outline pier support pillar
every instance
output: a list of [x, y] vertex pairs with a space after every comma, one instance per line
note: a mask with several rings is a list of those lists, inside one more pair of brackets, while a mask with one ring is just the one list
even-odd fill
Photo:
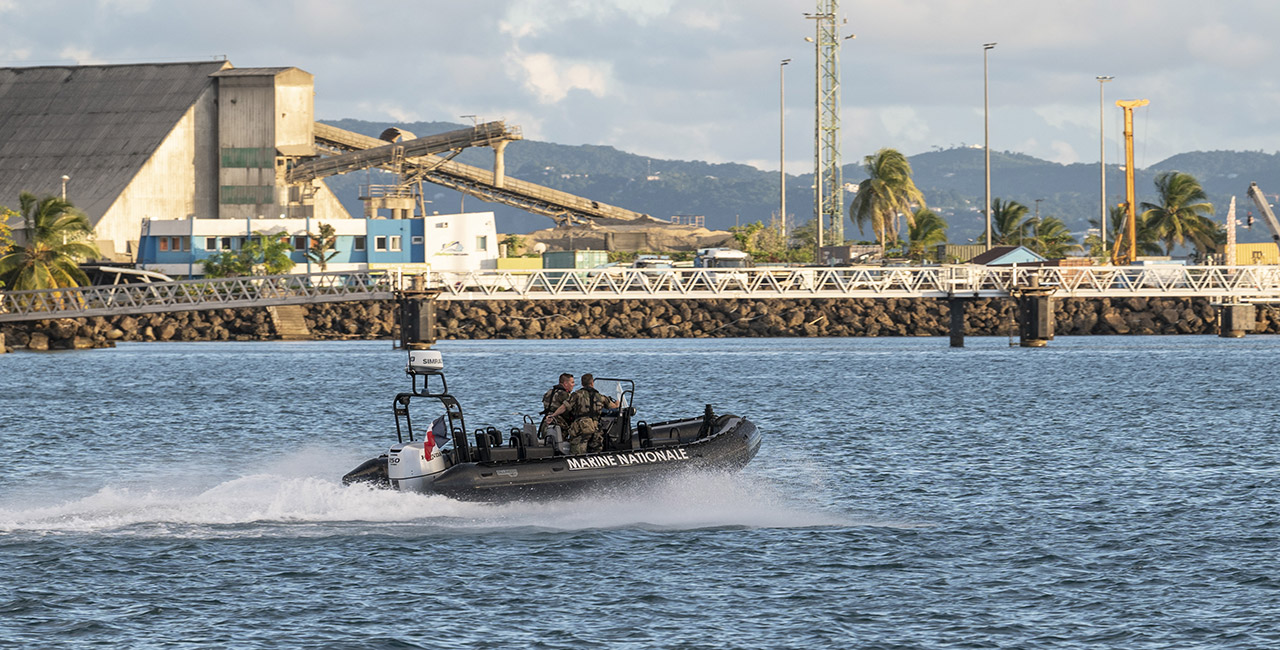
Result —
[[4, 354], [7, 350], [5, 344], [5, 333], [0, 333], [0, 354]]
[[494, 154], [494, 176], [492, 185], [496, 188], [503, 188], [505, 181], [505, 172], [504, 151], [508, 142], [504, 140], [493, 144]]
[[1248, 332], [1256, 331], [1256, 305], [1235, 303], [1218, 305], [1218, 324], [1219, 336], [1225, 338], [1243, 338]]
[[404, 349], [428, 349], [436, 340], [435, 299], [439, 292], [425, 289], [425, 279], [421, 276], [410, 277], [410, 288], [397, 294], [398, 319], [400, 330], [400, 344]]
[[1032, 275], [1028, 285], [1019, 288], [1013, 292], [1017, 302], [1017, 315], [1020, 343], [1020, 347], [1043, 347], [1054, 338], [1054, 308], [1052, 295], [1056, 287], [1045, 287], [1040, 284], [1038, 275]]
[[953, 296], [948, 299], [949, 312], [950, 314], [949, 326], [950, 340], [950, 347], [960, 348], [964, 347], [965, 321], [967, 299]]

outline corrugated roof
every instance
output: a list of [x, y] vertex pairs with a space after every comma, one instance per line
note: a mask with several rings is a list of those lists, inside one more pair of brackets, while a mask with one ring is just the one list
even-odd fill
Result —
[[63, 174], [71, 176], [68, 197], [95, 225], [203, 91], [215, 82], [209, 76], [231, 65], [227, 61], [94, 66], [55, 66], [0, 69], [0, 204], [16, 208], [22, 190], [39, 195], [59, 193]]
[[293, 67], [261, 67], [259, 68], [231, 68], [219, 71], [213, 74], [213, 76], [220, 77], [252, 76], [274, 76], [283, 72], [294, 69]]

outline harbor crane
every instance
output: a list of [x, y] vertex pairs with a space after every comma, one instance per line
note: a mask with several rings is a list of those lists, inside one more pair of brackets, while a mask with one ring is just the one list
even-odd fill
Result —
[[1280, 247], [1280, 221], [1278, 221], [1268, 202], [1266, 197], [1259, 187], [1256, 182], [1251, 182], [1248, 192], [1249, 197], [1253, 200], [1272, 234], [1273, 241]]
[[[1138, 100], [1119, 100], [1115, 104], [1124, 110], [1124, 121], [1126, 201], [1125, 203], [1127, 215], [1125, 228], [1115, 237], [1111, 260], [1114, 265], [1130, 265], [1137, 259], [1136, 232], [1136, 199], [1133, 138], [1133, 108], [1149, 105], [1147, 98]], [[1102, 224], [1104, 228], [1108, 225]]]

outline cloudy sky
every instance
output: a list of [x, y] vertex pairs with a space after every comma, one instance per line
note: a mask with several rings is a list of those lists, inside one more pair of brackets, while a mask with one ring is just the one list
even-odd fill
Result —
[[[489, 0], [389, 2], [377, 0], [221, 0], [0, 0], [0, 66], [206, 60], [225, 55], [235, 66], [295, 66], [315, 74], [317, 118], [465, 122], [464, 114], [520, 124], [527, 138], [567, 144], [598, 144], [659, 158], [745, 163], [776, 171], [779, 157], [779, 62], [786, 57], [787, 171], [800, 172], [812, 167], [814, 47], [802, 39], [813, 34], [816, 0]], [[843, 158], [850, 163], [881, 147], [895, 147], [909, 154], [983, 142], [983, 42], [998, 42], [990, 54], [991, 146], [1065, 163], [1099, 160], [1099, 74], [1116, 76], [1106, 87], [1107, 160], [1120, 160], [1120, 114], [1114, 99], [1147, 98], [1152, 105], [1137, 111], [1137, 165], [1143, 168], [1179, 152], [1217, 149], [1280, 150], [1280, 92], [1276, 83], [1280, 3], [1275, 0], [841, 0], [846, 40], [842, 52]]]

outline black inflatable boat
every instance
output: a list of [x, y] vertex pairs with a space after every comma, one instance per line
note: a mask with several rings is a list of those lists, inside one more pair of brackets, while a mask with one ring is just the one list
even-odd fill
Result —
[[[546, 425], [530, 416], [504, 434], [493, 427], [478, 428], [468, 440], [462, 408], [448, 391], [438, 350], [410, 350], [407, 371], [412, 380], [412, 392], [396, 394], [394, 405], [398, 442], [385, 453], [364, 463], [344, 476], [343, 483], [369, 483], [405, 491], [440, 494], [463, 500], [507, 500], [553, 498], [589, 489], [631, 485], [673, 472], [711, 469], [735, 471], [746, 465], [757, 453], [762, 438], [755, 425], [742, 416], [716, 415], [708, 404], [701, 416], [655, 423], [635, 420], [634, 381], [620, 379], [596, 378], [596, 389], [617, 400], [620, 408], [606, 409], [599, 424], [604, 436], [604, 451], [571, 456], [560, 428]], [[427, 426], [415, 429], [410, 406], [416, 398], [425, 398], [444, 406], [444, 412]], [[453, 444], [443, 449], [447, 439]]]

